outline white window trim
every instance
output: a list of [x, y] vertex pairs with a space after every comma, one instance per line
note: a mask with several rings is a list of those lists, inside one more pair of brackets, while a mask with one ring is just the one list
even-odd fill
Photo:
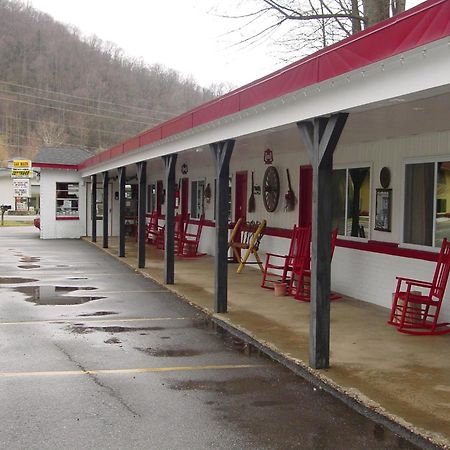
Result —
[[[192, 213], [191, 209], [192, 205], [192, 199], [193, 193], [192, 184], [195, 182], [203, 181], [204, 185], [204, 189], [205, 188], [207, 183], [206, 182], [207, 178], [205, 177], [196, 177], [198, 178], [193, 178], [189, 179], [190, 186], [189, 187], [189, 204], [190, 208], [189, 208], [191, 216], [191, 218], [196, 219], [200, 218], [200, 216], [202, 213], [201, 211], [198, 217], [192, 217]], [[204, 213], [206, 209], [205, 205], [204, 204], [204, 209], [203, 213]]]
[[[435, 181], [433, 189], [434, 191], [433, 217], [436, 218], [436, 199], [437, 185], [436, 181], [437, 169], [437, 163], [442, 162], [450, 161], [450, 155], [441, 155], [404, 158], [401, 163], [402, 170], [401, 179], [401, 218], [400, 220], [401, 224], [399, 248], [402, 248], [416, 250], [439, 253], [440, 249], [439, 247], [407, 243], [404, 242], [404, 230], [405, 220], [404, 216], [405, 210], [406, 180], [406, 166], [410, 164], [431, 163], [435, 164], [434, 170], [435, 172]], [[435, 220], [433, 220], [433, 241], [435, 234]]]

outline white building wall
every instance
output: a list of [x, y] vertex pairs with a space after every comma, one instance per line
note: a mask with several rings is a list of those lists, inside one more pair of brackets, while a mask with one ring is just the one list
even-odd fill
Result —
[[[85, 198], [85, 185], [78, 172], [71, 170], [41, 169], [41, 171], [41, 194], [40, 237], [44, 239], [69, 238], [79, 238], [86, 234], [85, 224], [86, 220], [85, 213], [86, 209]], [[79, 219], [75, 220], [56, 220], [56, 182], [79, 183]]]

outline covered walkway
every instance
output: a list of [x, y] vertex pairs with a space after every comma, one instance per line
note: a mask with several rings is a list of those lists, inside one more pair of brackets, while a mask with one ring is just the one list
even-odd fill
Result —
[[[450, 391], [448, 382], [450, 374], [450, 335], [421, 337], [401, 334], [386, 324], [389, 311], [384, 308], [355, 299], [345, 298], [331, 303], [331, 345], [330, 368], [319, 372], [308, 367], [309, 304], [296, 301], [290, 297], [275, 297], [271, 291], [260, 288], [261, 274], [252, 268], [247, 268], [239, 275], [235, 273], [234, 266], [229, 266], [228, 287], [228, 314], [217, 314], [213, 313], [214, 281], [212, 257], [205, 256], [197, 259], [175, 259], [175, 284], [164, 286], [209, 314], [246, 334], [288, 362], [297, 364], [301, 370], [311, 374], [342, 393], [348, 394], [371, 408], [388, 416], [423, 435], [431, 436], [434, 441], [450, 448]], [[126, 257], [119, 259], [159, 283], [163, 284], [163, 252], [147, 245], [146, 269], [137, 269], [137, 254], [134, 239], [127, 242]], [[117, 239], [111, 237], [107, 251], [113, 256], [117, 256]]]

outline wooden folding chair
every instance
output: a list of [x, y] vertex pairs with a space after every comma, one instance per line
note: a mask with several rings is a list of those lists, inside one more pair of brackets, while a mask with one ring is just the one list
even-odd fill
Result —
[[[234, 242], [230, 236], [229, 244], [237, 261], [240, 262], [236, 273], [241, 273], [246, 264], [258, 263], [261, 271], [265, 270], [258, 254], [259, 247], [266, 225], [266, 219], [261, 222], [251, 222], [243, 224], [241, 223], [241, 242]], [[256, 262], [247, 262], [252, 253], [255, 258]], [[245, 250], [244, 257], [241, 256], [241, 250]]]
[[[298, 263], [294, 264], [289, 290], [291, 295], [297, 300], [308, 302], [310, 301], [311, 288], [310, 284], [311, 280], [310, 255], [309, 250], [307, 257], [299, 259]], [[337, 237], [338, 229], [333, 229], [331, 236], [331, 259], [333, 258]], [[330, 295], [330, 300], [336, 300], [341, 298], [340, 294], [332, 293]]]
[[198, 248], [205, 219], [206, 218], [203, 213], [197, 223], [197, 229], [195, 233], [188, 233], [189, 225], [192, 225], [191, 221], [186, 222], [185, 230], [181, 234], [178, 247], [178, 256], [189, 257], [196, 257], [205, 255], [205, 253], [198, 253]]
[[269, 289], [273, 289], [275, 283], [281, 282], [290, 284], [290, 279], [292, 275], [293, 266], [299, 264], [299, 258], [309, 256], [309, 250], [311, 234], [311, 227], [299, 227], [295, 224], [292, 233], [288, 254], [284, 255], [273, 253], [267, 253], [262, 280], [261, 287]]
[[235, 224], [229, 237], [228, 243], [228, 247], [229, 249], [232, 245], [236, 236], [240, 230], [242, 222], [243, 222], [243, 217], [239, 218]]
[[450, 265], [450, 244], [445, 237], [442, 243], [433, 278], [431, 282], [412, 279], [401, 277], [397, 277], [397, 285], [393, 300], [390, 317], [388, 324], [396, 326], [399, 332], [417, 335], [436, 335], [450, 333], [450, 328], [449, 323], [439, 322], [439, 315], [446, 288], [449, 275]]

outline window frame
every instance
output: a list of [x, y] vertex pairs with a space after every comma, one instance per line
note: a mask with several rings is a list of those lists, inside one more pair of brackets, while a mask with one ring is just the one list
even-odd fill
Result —
[[373, 168], [373, 162], [361, 161], [362, 162], [343, 163], [333, 164], [332, 171], [339, 170], [346, 170], [346, 183], [345, 190], [346, 194], [345, 203], [345, 218], [348, 214], [348, 180], [349, 176], [348, 171], [351, 169], [368, 168], [370, 172], [369, 189], [369, 201], [368, 210], [369, 214], [368, 223], [368, 232], [366, 237], [360, 237], [343, 234], [338, 234], [339, 239], [362, 242], [368, 242], [371, 238], [372, 233], [374, 225], [374, 215], [372, 210], [373, 200], [373, 187], [374, 183]]
[[[199, 219], [202, 214], [205, 214], [205, 199], [204, 192], [206, 185], [206, 177], [198, 177], [200, 178], [190, 179], [190, 217], [193, 219]], [[199, 181], [203, 183], [203, 188], [201, 197], [200, 208], [197, 212], [198, 214], [194, 215], [192, 210], [193, 202], [193, 197], [194, 193], [193, 184], [196, 183], [195, 195], [197, 196], [198, 192], [198, 185]], [[198, 196], [196, 199], [196, 204], [198, 204]]]
[[[80, 182], [64, 181], [56, 181], [55, 184], [55, 216], [56, 220], [80, 220]], [[70, 214], [64, 213], [58, 214], [58, 201], [62, 201], [71, 200], [71, 205], [73, 200], [76, 200], [77, 204], [76, 209], [71, 206], [70, 210], [77, 214]], [[70, 191], [69, 186], [71, 185], [76, 185], [77, 189], [76, 193], [76, 197], [62, 197], [58, 196], [58, 192], [67, 192], [68, 196]], [[58, 185], [67, 185], [67, 189], [63, 189]]]
[[[426, 156], [406, 158], [402, 160], [401, 165], [402, 170], [401, 177], [401, 212], [401, 219], [400, 242], [399, 247], [401, 248], [412, 249], [436, 253], [440, 252], [440, 247], [434, 246], [436, 230], [436, 225], [437, 189], [438, 163], [443, 162], [450, 162], [450, 158], [449, 155], [429, 155], [431, 156]], [[414, 164], [425, 164], [430, 163], [434, 164], [433, 209], [432, 241], [433, 245], [430, 246], [426, 245], [409, 243], [405, 242], [405, 212], [406, 180], [406, 166]]]

